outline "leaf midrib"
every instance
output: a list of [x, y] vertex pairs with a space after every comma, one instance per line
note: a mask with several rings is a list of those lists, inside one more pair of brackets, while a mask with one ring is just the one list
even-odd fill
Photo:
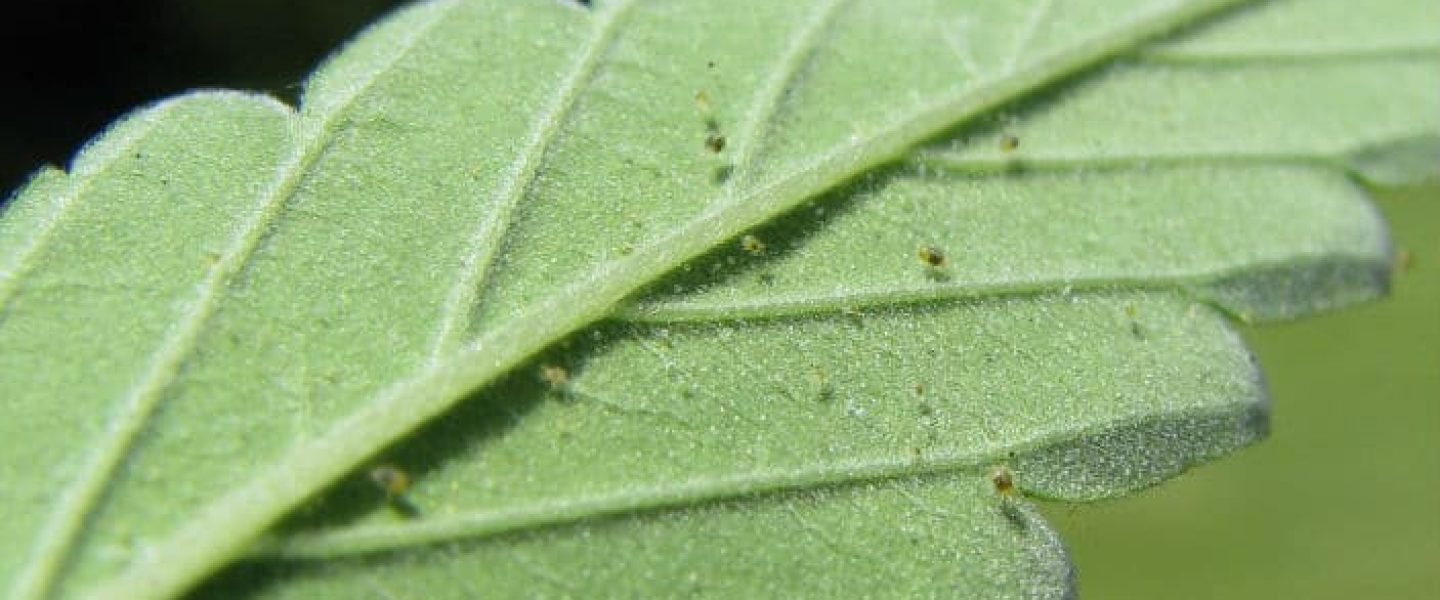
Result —
[[1145, 40], [1247, 0], [1197, 0], [1190, 4], [1143, 14], [1099, 36], [1084, 40], [1065, 52], [1046, 56], [1029, 67], [981, 84], [978, 93], [964, 90], [946, 96], [868, 138], [858, 139], [816, 159], [794, 172], [699, 217], [624, 259], [603, 266], [481, 338], [477, 343], [414, 377], [391, 386], [317, 438], [297, 444], [287, 454], [206, 507], [153, 550], [148, 557], [97, 590], [97, 598], [167, 597], [177, 595], [243, 549], [246, 543], [320, 487], [343, 476], [376, 451], [393, 442], [556, 341], [610, 314], [652, 281], [720, 243], [793, 208], [801, 202], [868, 169], [899, 157], [907, 148], [970, 117], [1078, 71]]

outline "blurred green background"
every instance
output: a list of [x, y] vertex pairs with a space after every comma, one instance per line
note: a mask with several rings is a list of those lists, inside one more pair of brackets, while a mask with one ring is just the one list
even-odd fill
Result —
[[[1079, 567], [1082, 594], [1091, 599], [1278, 598], [1440, 598], [1440, 186], [1384, 194], [1379, 203], [1392, 223], [1396, 246], [1414, 254], [1413, 268], [1397, 275], [1391, 299], [1324, 316], [1245, 331], [1269, 376], [1275, 401], [1272, 438], [1262, 444], [1135, 497], [1086, 506], [1054, 506], [1047, 509], [1066, 536]], [[7, 36], [0, 36], [0, 73], [10, 93], [0, 95], [0, 188], [6, 193], [43, 162], [63, 164], [79, 145], [112, 120], [134, 107], [190, 88], [214, 86], [262, 90], [293, 101], [299, 80], [322, 56], [399, 0], [270, 0], [230, 1], [155, 0], [87, 5], [83, 11], [63, 3], [24, 3], [6, 10]]]
[[1246, 328], [1245, 333], [1269, 379], [1274, 404], [1271, 439], [1137, 496], [1086, 506], [1051, 506], [1047, 511], [1062, 532], [1079, 567], [1082, 597], [1098, 599], [1433, 599], [1440, 598], [1440, 186], [1380, 194], [1379, 203], [1390, 222], [1395, 248], [1408, 250], [1413, 258], [1409, 270], [1397, 269], [1390, 298], [1372, 304], [1290, 323]]

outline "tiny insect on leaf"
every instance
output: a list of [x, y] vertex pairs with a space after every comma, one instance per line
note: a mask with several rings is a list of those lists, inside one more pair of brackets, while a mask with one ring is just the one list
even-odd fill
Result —
[[741, 238], [740, 245], [743, 250], [751, 254], [760, 254], [766, 252], [767, 246], [761, 239], [756, 236], [751, 234], [747, 234]]
[[405, 471], [393, 465], [380, 465], [370, 471], [370, 478], [388, 497], [392, 498], [405, 493], [410, 489], [411, 479]]
[[940, 267], [945, 266], [947, 262], [947, 258], [943, 251], [935, 247], [926, 245], [920, 247], [917, 251], [917, 255], [920, 260], [927, 265], [933, 267]]
[[570, 376], [568, 371], [565, 367], [547, 364], [540, 367], [539, 374], [541, 380], [548, 384], [551, 389], [558, 391], [566, 389], [568, 387]]
[[723, 151], [727, 143], [727, 139], [723, 134], [716, 132], [707, 133], [705, 140], [705, 145], [706, 149], [713, 153], [717, 154]]
[[997, 493], [1005, 497], [1011, 497], [1015, 492], [1015, 486], [1012, 472], [1007, 467], [1001, 466], [997, 466], [992, 469], [989, 474], [989, 479]]

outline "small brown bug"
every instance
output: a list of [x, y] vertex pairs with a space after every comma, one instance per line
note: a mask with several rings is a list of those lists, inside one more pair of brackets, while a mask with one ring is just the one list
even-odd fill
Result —
[[562, 366], [545, 364], [541, 366], [539, 372], [540, 379], [550, 386], [552, 390], [560, 391], [566, 389], [569, 383], [569, 371]]
[[740, 247], [748, 253], [757, 255], [765, 252], [768, 246], [755, 235], [747, 234], [740, 239]]
[[722, 134], [718, 132], [713, 131], [707, 134], [704, 142], [706, 149], [713, 153], [717, 154], [723, 151], [726, 145], [727, 141], [726, 137]]
[[989, 478], [996, 492], [1005, 498], [1013, 497], [1015, 493], [1015, 486], [1012, 472], [1006, 466], [997, 466], [992, 468], [989, 474]]
[[1013, 152], [1018, 149], [1020, 142], [1019, 138], [1017, 136], [1010, 134], [1005, 134], [1000, 138], [999, 146], [1002, 152], [1008, 153]]
[[932, 246], [925, 245], [920, 247], [917, 251], [917, 255], [920, 260], [927, 265], [933, 267], [941, 267], [945, 266], [947, 262], [947, 258], [941, 250]]
[[410, 489], [411, 479], [405, 471], [393, 465], [380, 465], [371, 470], [369, 474], [371, 480], [385, 493], [387, 498], [394, 498], [404, 494]]

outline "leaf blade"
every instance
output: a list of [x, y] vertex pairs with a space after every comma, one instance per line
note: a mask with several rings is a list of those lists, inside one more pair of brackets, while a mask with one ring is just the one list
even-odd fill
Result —
[[[1235, 232], [1237, 239], [1225, 243], [1242, 246], [1249, 242], [1240, 238], [1254, 237], [1263, 239], [1268, 230], [1283, 229], [1285, 225], [1292, 225], [1295, 230], [1316, 231], [1319, 221], [1311, 222], [1306, 220], [1318, 216], [1303, 210], [1312, 197], [1321, 203], [1338, 208], [1339, 212], [1332, 214], [1329, 226], [1319, 225], [1318, 230], [1329, 230], [1334, 237], [1327, 235], [1315, 236], [1327, 238], [1329, 242], [1321, 243], [1318, 247], [1327, 247], [1337, 255], [1355, 253], [1357, 263], [1356, 276], [1340, 275], [1334, 278], [1334, 283], [1320, 285], [1327, 276], [1318, 274], [1327, 267], [1316, 267], [1316, 275], [1298, 275], [1312, 268], [1302, 264], [1307, 253], [1315, 253], [1315, 238], [1300, 243], [1296, 240], [1280, 241], [1264, 239], [1265, 243], [1278, 242], [1273, 249], [1277, 256], [1290, 256], [1296, 263], [1272, 271], [1258, 267], [1266, 262], [1253, 256], [1237, 261], [1236, 265], [1247, 265], [1246, 269], [1256, 269], [1238, 279], [1254, 279], [1250, 283], [1237, 286], [1237, 290], [1227, 290], [1237, 277], [1222, 277], [1207, 284], [1212, 289], [1211, 300], [1239, 312], [1241, 307], [1251, 307], [1251, 316], [1267, 316], [1258, 311], [1261, 307], [1276, 313], [1266, 317], [1289, 316], [1372, 297], [1383, 290], [1384, 278], [1383, 273], [1388, 270], [1389, 250], [1384, 234], [1384, 227], [1370, 208], [1362, 191], [1348, 183], [1331, 160], [1321, 160], [1323, 153], [1302, 154], [1301, 159], [1292, 164], [1288, 161], [1274, 161], [1260, 166], [1264, 168], [1241, 171], [1227, 168], [1233, 165], [1211, 153], [1198, 152], [1185, 157], [1185, 161], [1176, 161], [1177, 165], [1162, 165], [1166, 169], [1181, 168], [1210, 173], [1204, 179], [1236, 184], [1235, 192], [1248, 188], [1250, 195], [1240, 194], [1232, 197], [1238, 204], [1230, 209], [1209, 210], [1220, 215], [1240, 213], [1244, 207], [1244, 201], [1257, 196], [1269, 199], [1277, 197], [1295, 202], [1296, 212], [1283, 217], [1277, 212], [1274, 216], [1280, 219], [1280, 224], [1273, 223], [1248, 233], [1241, 229]], [[1164, 466], [1164, 459], [1139, 471], [1151, 473], [1151, 477], [1128, 481], [1119, 479], [1097, 484], [1092, 477], [1099, 475], [1132, 473], [1131, 467], [1105, 466], [1096, 465], [1096, 460], [1125, 454], [1114, 448], [1160, 447], [1180, 441], [1197, 441], [1196, 445], [1183, 450], [1177, 449], [1177, 455], [1189, 457], [1188, 461], [1200, 461], [1213, 456], [1223, 448], [1236, 448], [1252, 441], [1255, 436], [1262, 435], [1266, 427], [1263, 421], [1267, 410], [1263, 401], [1251, 405], [1246, 409], [1220, 414], [1200, 412], [1189, 414], [1175, 413], [1171, 422], [1156, 424], [1147, 431], [1128, 428], [1122, 423], [1114, 429], [1077, 443], [1058, 443], [1022, 460], [1016, 470], [1021, 473], [1038, 470], [1065, 474], [1048, 477], [1046, 481], [1029, 481], [1028, 485], [1032, 493], [1049, 496], [1061, 496], [1078, 500], [1107, 495], [1152, 484], [1158, 479], [1172, 474], [1183, 466]], [[449, 541], [468, 535], [487, 536], [497, 533], [494, 523], [474, 523], [468, 533], [456, 533], [457, 523], [442, 516], [438, 523], [432, 521], [424, 524], [405, 523], [385, 525], [383, 518], [356, 526], [336, 528], [316, 534], [301, 533], [267, 549], [271, 552], [295, 552], [297, 556], [316, 557], [341, 555], [351, 552], [370, 552], [389, 549], [401, 544], [395, 538], [416, 534], [419, 529], [431, 530], [420, 539], [403, 543], [433, 543]], [[732, 310], [741, 306], [732, 302], [727, 304], [719, 303], [703, 314], [692, 314], [688, 318], [677, 313], [662, 314], [648, 313], [656, 328], [668, 324], [686, 327], [696, 321], [715, 324], [737, 316]], [[1314, 137], [1336, 148], [1351, 150], [1366, 146], [1369, 140], [1385, 140], [1388, 136], [1366, 136], [1363, 126], [1375, 127], [1376, 121], [1361, 122], [1362, 129], [1348, 128], [1332, 129]], [[802, 314], [810, 315], [817, 312], [829, 315], [844, 314], [845, 309], [865, 305], [865, 302], [840, 302], [821, 307], [810, 306], [800, 307], [793, 311], [758, 311], [744, 314], [745, 317], [759, 319], [790, 319]], [[1118, 186], [1104, 184], [1109, 173], [1068, 173], [1063, 171], [1080, 167], [1094, 168], [1094, 164], [1080, 164], [1055, 161], [1050, 165], [1044, 165], [1039, 174], [1046, 177], [1083, 176], [1093, 179], [1081, 189], [1107, 189]], [[1282, 287], [1286, 289], [1302, 289], [1323, 300], [1317, 304], [1312, 301], [1298, 302], [1293, 298], [1287, 299], [1284, 294], [1257, 298], [1243, 297], [1247, 290], [1267, 288], [1265, 281], [1284, 281], [1286, 277], [1296, 280]], [[895, 274], [905, 273], [916, 281], [922, 280], [920, 267], [916, 266], [912, 251], [914, 247], [901, 245], [900, 252], [888, 252], [899, 262], [885, 266], [880, 272]], [[465, 485], [480, 485], [480, 480], [459, 473], [475, 470], [503, 470], [492, 465], [489, 469], [476, 468], [478, 463], [461, 460], [464, 466], [448, 467], [426, 475], [441, 481], [461, 482]], [[661, 414], [660, 410], [673, 409], [670, 405], [653, 404], [647, 408], [626, 410], [627, 414], [639, 418], [646, 416], [672, 422], [682, 422], [693, 413], [689, 410], [672, 411]], [[853, 258], [847, 259], [844, 254], [846, 243], [837, 243], [816, 251], [816, 255], [830, 259], [830, 262], [842, 264], [859, 264], [863, 262]], [[779, 266], [771, 271], [772, 275], [812, 274], [825, 261], [818, 259], [811, 263]], [[846, 238], [851, 246], [864, 246], [866, 250], [875, 250], [877, 235], [859, 235], [853, 233]], [[691, 297], [683, 294], [652, 300], [651, 306], [665, 307], [667, 301], [677, 305]], [[1037, 287], [1031, 292], [1057, 291], [1068, 286], [1070, 282], [1057, 278], [1054, 283]], [[1177, 194], [1171, 186], [1151, 186], [1141, 186], [1151, 191], [1168, 190], [1178, 204], [1186, 199], [1183, 193]], [[1103, 170], [1123, 172], [1138, 167], [1119, 161], [1114, 164], [1106, 164]], [[424, 496], [427, 502], [445, 503], [445, 491], [437, 489]], [[1235, 431], [1248, 432], [1209, 448], [1197, 440], [1222, 440]], [[1413, 109], [1433, 105], [1433, 101], [1409, 105], [1410, 111], [1399, 107], [1394, 111], [1399, 114], [1417, 114], [1421, 111]], [[1106, 229], [1096, 229], [1093, 223], [1087, 221], [1083, 226], [1077, 224], [1076, 228], [1084, 232], [1097, 232], [1101, 238], [1106, 236]], [[407, 572], [397, 565], [389, 565], [389, 559], [366, 562], [367, 568], [382, 564], [394, 569], [393, 573], [399, 574]], [[929, 304], [950, 296], [914, 298], [899, 303]], [[998, 147], [993, 137], [985, 137], [986, 142], [968, 150], [978, 149], [982, 152]], [[1424, 131], [1432, 129], [1416, 119], [1406, 124], [1407, 130]], [[1213, 139], [1220, 139], [1232, 133], [1223, 128], [1208, 129], [1196, 128], [1207, 134], [1220, 133]], [[777, 237], [761, 235], [768, 248], [763, 252], [776, 252]], [[503, 500], [497, 497], [473, 501], [472, 506], [487, 507]], [[1276, 172], [1284, 174], [1272, 184], [1254, 185], [1257, 177], [1261, 179], [1272, 176]], [[1176, 221], [1210, 223], [1215, 220], [1199, 214]], [[844, 226], [828, 222], [818, 228], [822, 236]], [[731, 262], [746, 260], [746, 251], [736, 250], [726, 257]], [[898, 303], [891, 298], [873, 301], [883, 311]], [[815, 281], [849, 279], [838, 277], [833, 273], [815, 275]], [[844, 202], [854, 202], [852, 198], [843, 201], [830, 200], [820, 206], [833, 210], [837, 204], [843, 206]], [[703, 263], [694, 270], [704, 273], [727, 273], [726, 269], [707, 269]], [[645, 319], [648, 315], [642, 310], [626, 314], [630, 320]], [[325, 575], [342, 579], [353, 576], [342, 571]], [[1270, 138], [1263, 134], [1251, 136], [1252, 141], [1266, 142]], [[1157, 264], [1175, 265], [1175, 259], [1172, 255], [1165, 260], [1157, 260]], [[935, 220], [932, 215], [921, 214], [916, 220], [922, 222]], [[663, 443], [659, 447], [684, 447], [683, 443]], [[1178, 247], [1193, 248], [1196, 244], [1192, 240], [1188, 243], [1179, 243]], [[778, 370], [794, 376], [795, 366]], [[1224, 190], [1224, 186], [1211, 185], [1204, 191]], [[583, 514], [559, 519], [565, 521], [583, 518]], [[441, 560], [459, 561], [466, 560], [446, 555]], [[550, 415], [530, 415], [537, 420], [546, 420]], [[486, 451], [503, 451], [503, 442], [501, 448], [487, 446]], [[1053, 149], [1048, 144], [1040, 144], [1042, 152]], [[1422, 88], [1424, 83], [1406, 88], [1411, 91]], [[1035, 467], [1034, 463], [1052, 463], [1049, 467]], [[1120, 128], [1120, 137], [1134, 133]], [[1322, 83], [1329, 86], [1334, 80], [1321, 78]], [[1015, 261], [1026, 264], [1036, 263], [1033, 259]], [[478, 561], [469, 565], [476, 568], [487, 561]], [[648, 387], [662, 387], [654, 382], [647, 382]], [[904, 198], [912, 194], [896, 193], [897, 197]], [[1034, 138], [1022, 132], [1022, 138], [1029, 140]], [[587, 357], [588, 353], [580, 352], [573, 356]], [[922, 184], [926, 182], [922, 177], [913, 177]], [[1113, 123], [1116, 119], [1102, 120], [1101, 123]], [[964, 193], [962, 197], [974, 197], [974, 193]], [[1035, 201], [1025, 197], [1021, 204]], [[1065, 199], [1055, 199], [1056, 204], [1063, 204]], [[559, 462], [565, 459], [558, 457], [549, 462]], [[1374, 62], [1373, 57], [1366, 56], [1365, 61]], [[1073, 254], [1089, 256], [1093, 254], [1076, 252]], [[1190, 86], [1205, 92], [1203, 86]], [[991, 252], [996, 255], [1005, 256], [1005, 252]], [[1107, 215], [1101, 214], [1096, 220], [1103, 220]], [[968, 283], [968, 277], [960, 277], [962, 282]], [[598, 513], [612, 509], [593, 509]], [[644, 393], [634, 393], [629, 396], [644, 396]], [[1074, 142], [1064, 139], [1060, 145], [1064, 150], [1064, 142]], [[1023, 126], [1030, 127], [1031, 123], [1022, 121]], [[1305, 126], [1292, 124], [1287, 126], [1301, 128]], [[807, 237], [804, 244], [811, 244], [812, 240]], [[1183, 148], [1185, 144], [1173, 144], [1178, 148]], [[684, 506], [687, 502], [680, 501], [675, 504]], [[696, 280], [704, 280], [708, 277], [698, 276]], [[1180, 435], [1181, 430], [1193, 436]], [[1035, 163], [1027, 156], [1027, 164]], [[1391, 58], [1382, 56], [1382, 63]], [[1259, 100], [1247, 104], [1262, 104]], [[1004, 234], [990, 237], [1005, 238]], [[1193, 435], [1206, 430], [1210, 433]], [[1182, 261], [1181, 271], [1187, 268]], [[901, 177], [912, 175], [906, 171]], [[740, 396], [756, 395], [748, 392]], [[1035, 126], [1036, 131], [1045, 127]], [[1331, 263], [1340, 261], [1328, 259]], [[1238, 175], [1240, 179], [1231, 181]], [[1005, 196], [997, 192], [997, 197]], [[729, 281], [724, 285], [734, 285]], [[1177, 287], [1173, 284], [1164, 287]], [[815, 234], [808, 231], [807, 236]], [[1107, 489], [1111, 491], [1096, 493]], [[1424, 76], [1432, 75], [1427, 71]], [[703, 559], [698, 562], [710, 562]], [[608, 431], [602, 435], [612, 434]], [[1382, 76], [1376, 79], [1387, 79]]]
[[[662, 518], [623, 516], [582, 526], [584, 537], [565, 531], [541, 530], [512, 536], [509, 544], [457, 545], [448, 558], [406, 556], [393, 560], [346, 556], [323, 563], [269, 565], [248, 573], [249, 581], [283, 578], [288, 586], [262, 590], [261, 598], [292, 598], [386, 590], [397, 595], [418, 587], [441, 597], [564, 595], [665, 596], [680, 593], [701, 597], [745, 597], [783, 595], [798, 589], [823, 597], [853, 595], [927, 596], [940, 589], [963, 595], [975, 590], [997, 598], [1066, 598], [1074, 596], [1073, 574], [1058, 539], [1036, 512], [1023, 504], [1003, 505], [981, 479], [918, 478], [893, 483], [817, 489], [750, 500], [737, 507], [722, 502]], [[756, 540], [765, 540], [778, 551], [759, 562], [748, 557]], [[239, 579], [223, 578], [210, 589], [225, 589]]]
[[[1021, 176], [901, 170], [860, 185], [856, 191], [757, 234], [774, 248], [772, 256], [758, 259], [736, 247], [695, 266], [691, 293], [655, 295], [625, 314], [629, 319], [663, 322], [864, 310], [869, 307], [948, 299], [1015, 296], [1066, 290], [1144, 289], [1180, 291], [1251, 319], [1290, 317], [1378, 296], [1384, 290], [1391, 257], [1385, 226], [1361, 190], [1342, 175], [1308, 166], [1272, 166], [1252, 170], [1202, 164], [1160, 168], [1028, 172]], [[947, 254], [947, 266], [934, 270], [915, 260], [916, 248], [933, 244]], [[734, 272], [731, 276], [702, 288], [703, 279]], [[1252, 208], [1257, 196], [1268, 199], [1263, 211]]]
[[[1040, 66], [1022, 71], [958, 103], [949, 97], [925, 106], [911, 120], [892, 123], [860, 145], [824, 154], [817, 168], [807, 168], [749, 195], [749, 199], [724, 208], [667, 235], [629, 259], [611, 262], [612, 267], [552, 295], [512, 322], [525, 324], [491, 329], [482, 340], [482, 350], [461, 355], [433, 374], [390, 389], [378, 402], [350, 414], [332, 428], [330, 434], [295, 447], [286, 454], [285, 467], [260, 475], [244, 488], [213, 503], [156, 550], [153, 559], [164, 563], [163, 573], [138, 562], [109, 592], [142, 588], [158, 594], [172, 593], [241, 548], [247, 538], [313, 490], [315, 482], [337, 478], [368, 454], [448, 406], [478, 384], [514, 367], [521, 357], [603, 315], [651, 277], [668, 270], [726, 236], [777, 213], [803, 195], [831, 186], [837, 179], [898, 154], [908, 144], [966, 115], [1117, 51], [1145, 37], [1231, 2], [1158, 3], [1112, 30], [1074, 46], [1077, 52], [1042, 56], [1032, 63]], [[555, 316], [563, 305], [565, 312], [557, 319], [536, 326], [528, 319]]]
[[[1246, 444], [1265, 432], [1264, 387], [1241, 342], [1216, 315], [1175, 297], [1081, 295], [955, 303], [901, 309], [861, 322], [845, 316], [672, 326], [643, 326], [573, 368], [572, 400], [542, 400], [500, 438], [471, 448], [425, 476], [411, 499], [428, 514], [420, 520], [376, 519], [336, 530], [294, 534], [267, 550], [285, 557], [329, 561], [318, 573], [298, 566], [299, 578], [272, 589], [279, 598], [291, 593], [351, 593], [374, 573], [395, 573], [394, 582], [427, 581], [399, 575], [422, 563], [439, 572], [468, 573], [493, 595], [520, 596], [536, 580], [495, 565], [516, 550], [558, 572], [653, 572], [722, 560], [740, 570], [826, 553], [824, 543], [805, 549], [807, 536], [785, 533], [754, 536], [745, 552], [692, 535], [684, 550], [644, 540], [678, 522], [702, 532], [753, 519], [747, 529], [789, 531], [771, 512], [810, 508], [809, 491], [833, 489], [883, 497], [922, 487], [929, 498], [943, 498], [958, 521], [935, 525], [948, 542], [914, 556], [913, 563], [955, 571], [940, 579], [961, 595], [989, 597], [1060, 597], [1071, 590], [1062, 550], [1050, 545], [1044, 577], [1013, 556], [1043, 527], [1023, 501], [999, 496], [985, 473], [994, 465], [1010, 463], [1019, 486], [1032, 494], [1092, 499], [1147, 485], [1217, 453]], [[507, 421], [510, 407], [548, 393], [526, 378], [495, 392], [486, 403], [417, 438], [442, 440], [491, 420]], [[630, 585], [594, 574], [581, 585], [626, 596], [685, 587], [683, 576], [634, 577]], [[861, 591], [916, 583], [877, 558], [842, 584]], [[1129, 473], [1131, 480], [1077, 477], [1081, 457], [1105, 444], [1125, 450], [1104, 452], [1113, 473]], [[823, 588], [828, 569], [800, 569], [760, 580], [787, 590]], [[1194, 418], [1214, 420], [1199, 452], [1170, 443], [1144, 446], [1132, 442], [1196, 432]], [[842, 527], [856, 547], [888, 548], [897, 537]], [[862, 501], [839, 499], [833, 513], [868, 523]], [[991, 558], [958, 562], [945, 548], [984, 549]], [[554, 546], [588, 546], [588, 559], [545, 551]], [[760, 353], [782, 359], [781, 365], [747, 366], [744, 358]], [[818, 390], [809, 373], [816, 364], [828, 370], [828, 391]], [[1137, 305], [1145, 338], [1135, 338], [1126, 309]], [[965, 528], [993, 528], [997, 537], [968, 535]], [[602, 453], [585, 449], [598, 436], [607, 441]], [[1086, 405], [1098, 397], [1110, 400], [1104, 409]], [[736, 358], [714, 365], [717, 353]]]
[[[91, 452], [72, 456], [58, 448], [33, 446], [8, 458], [43, 474], [68, 473], [73, 477], [50, 502], [39, 501], [50, 495], [30, 478], [15, 477], [7, 503], [28, 509], [28, 518], [9, 519], [8, 539], [36, 540], [33, 554], [5, 554], [15, 597], [40, 597], [47, 593], [110, 478], [156, 404], [151, 388], [156, 377], [172, 369], [192, 330], [183, 325], [206, 311], [207, 290], [224, 275], [219, 256], [228, 232], [219, 224], [259, 211], [246, 202], [283, 143], [289, 110], [275, 103], [242, 94], [209, 93], [161, 104], [118, 126], [115, 135], [79, 156], [43, 227], [16, 261], [25, 285], [17, 285], [2, 307], [7, 347], [23, 344], [24, 351], [7, 352], [3, 371], [30, 374], [6, 385], [16, 404], [41, 406], [62, 388], [79, 398], [62, 409], [45, 409], [45, 419], [7, 419], [7, 439], [46, 438], [63, 439], [79, 427], [99, 443]], [[139, 176], [146, 161], [185, 161], [193, 168], [225, 166], [233, 170], [221, 176]], [[123, 208], [138, 223], [122, 230], [110, 220], [116, 207], [83, 199], [137, 195], [143, 199]], [[108, 328], [76, 340], [68, 329], [74, 323], [87, 321], [94, 312], [119, 316]], [[218, 139], [228, 140], [242, 127], [251, 134], [219, 155], [185, 155]], [[104, 415], [106, 406], [95, 402], [111, 392], [123, 397], [111, 418], [97, 419], [86, 408]], [[146, 259], [132, 261], [108, 247], [111, 242], [125, 244]], [[167, 235], [156, 215], [187, 226], [182, 235]], [[94, 370], [83, 375], [56, 367], [65, 364], [94, 365]], [[177, 130], [184, 130], [189, 143], [171, 144]], [[134, 297], [146, 298], [147, 306], [135, 308]], [[100, 231], [100, 239], [74, 233]], [[73, 289], [85, 291], [76, 302]], [[47, 172], [57, 183], [62, 174]]]

